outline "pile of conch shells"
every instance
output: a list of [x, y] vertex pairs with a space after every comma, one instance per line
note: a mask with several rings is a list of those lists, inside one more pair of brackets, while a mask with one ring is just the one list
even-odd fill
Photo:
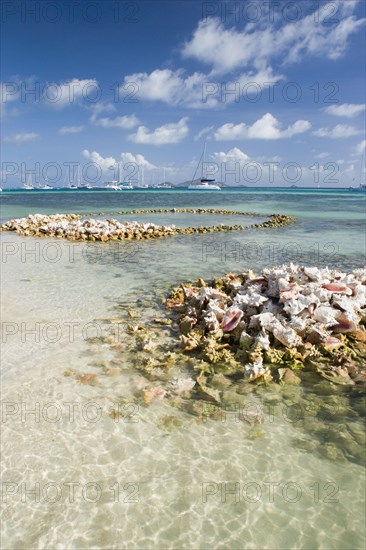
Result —
[[[13, 219], [0, 226], [0, 231], [13, 231], [25, 236], [48, 237], [64, 238], [74, 241], [84, 240], [93, 241], [101, 241], [133, 239], [151, 239], [175, 235], [187, 235], [197, 233], [207, 233], [227, 231], [241, 231], [247, 229], [259, 229], [280, 228], [294, 222], [294, 217], [281, 214], [268, 215], [265, 220], [246, 227], [240, 224], [232, 225], [221, 224], [212, 226], [206, 226], [178, 228], [174, 225], [159, 226], [152, 223], [120, 222], [114, 219], [108, 219], [102, 220], [91, 217], [83, 219], [78, 214], [56, 214], [52, 215], [34, 214], [25, 218]], [[260, 214], [213, 209], [175, 209], [136, 210], [115, 212], [120, 215], [127, 214], [185, 213], [202, 214], [215, 214], [249, 216], [264, 216]], [[88, 216], [95, 216], [106, 215], [106, 213], [100, 212]]]
[[64, 214], [46, 215], [36, 214], [23, 218], [11, 220], [1, 226], [1, 230], [6, 231], [15, 231], [20, 234], [27, 236], [44, 236], [60, 238], [66, 238], [69, 240], [84, 240], [101, 241], [131, 239], [151, 238], [164, 236], [175, 233], [175, 226], [159, 226], [152, 223], [124, 222], [119, 222], [114, 219], [101, 220], [92, 218], [81, 220], [79, 215], [71, 214]]
[[210, 364], [209, 372], [201, 373], [207, 387], [210, 376], [219, 373], [236, 378], [243, 377], [250, 381], [280, 381], [285, 376], [301, 381], [310, 370], [337, 384], [360, 384], [366, 382], [366, 269], [356, 269], [348, 273], [326, 268], [307, 267], [292, 264], [264, 269], [259, 276], [251, 271], [237, 275], [230, 273], [207, 284], [201, 278], [196, 285], [183, 285], [173, 291], [167, 302], [167, 307], [176, 312], [182, 350], [190, 353]]

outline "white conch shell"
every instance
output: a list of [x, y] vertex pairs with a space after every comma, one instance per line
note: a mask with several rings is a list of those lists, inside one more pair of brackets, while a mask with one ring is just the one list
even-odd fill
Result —
[[341, 316], [341, 311], [337, 310], [330, 306], [321, 305], [315, 309], [313, 317], [315, 321], [319, 322], [327, 326], [331, 326], [337, 324], [337, 319]]
[[302, 344], [302, 339], [298, 335], [292, 328], [288, 327], [286, 328], [281, 325], [281, 327], [276, 326], [273, 331], [274, 337], [287, 347], [292, 348]]

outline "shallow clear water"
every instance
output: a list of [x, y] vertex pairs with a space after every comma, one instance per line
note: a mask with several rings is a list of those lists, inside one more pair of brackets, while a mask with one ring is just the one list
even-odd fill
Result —
[[[297, 222], [285, 229], [184, 236], [149, 242], [93, 244], [73, 243], [50, 239], [26, 239], [10, 233], [1, 233], [2, 341], [3, 547], [8, 548], [100, 548], [127, 549], [286, 548], [359, 549], [365, 545], [364, 422], [364, 396], [361, 392], [332, 386], [320, 380], [315, 387], [256, 388], [252, 392], [227, 396], [227, 413], [215, 420], [205, 421], [183, 410], [174, 409], [165, 399], [147, 407], [133, 400], [134, 391], [145, 383], [125, 329], [129, 321], [142, 323], [154, 316], [163, 317], [161, 300], [172, 286], [198, 277], [211, 278], [224, 273], [294, 261], [311, 265], [350, 268], [365, 265], [365, 195], [340, 191], [255, 192], [248, 190], [204, 194], [175, 191], [110, 193], [2, 193], [1, 220], [37, 212], [109, 212], [133, 208], [214, 207], [268, 214], [278, 212], [297, 216]], [[158, 223], [175, 223], [179, 226], [207, 223], [243, 223], [243, 218], [170, 214], [138, 217]], [[240, 411], [260, 411], [262, 423], [243, 422], [236, 413]], [[119, 340], [109, 338], [110, 326], [119, 328]], [[171, 342], [169, 328], [161, 325], [161, 335]], [[121, 317], [123, 323], [114, 326], [104, 320]], [[83, 383], [82, 373], [95, 374], [90, 383]], [[135, 310], [137, 318], [128, 319], [128, 308]]]

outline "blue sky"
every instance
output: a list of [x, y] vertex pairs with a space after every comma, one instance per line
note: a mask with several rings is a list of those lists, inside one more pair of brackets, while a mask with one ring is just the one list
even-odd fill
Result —
[[69, 163], [81, 163], [84, 181], [114, 179], [119, 168], [120, 179], [136, 178], [152, 184], [165, 179], [178, 183], [192, 177], [206, 139], [207, 143], [207, 174], [230, 185], [301, 185], [330, 187], [359, 185], [361, 157], [365, 152], [365, 59], [365, 2], [354, 0], [319, 2], [303, 0], [295, 2], [252, 2], [134, 1], [130, 2], [104, 1], [65, 2], [59, 1], [25, 2], [2, 2], [2, 187], [18, 186], [21, 178], [38, 163], [41, 181], [48, 180], [60, 185], [69, 180]]

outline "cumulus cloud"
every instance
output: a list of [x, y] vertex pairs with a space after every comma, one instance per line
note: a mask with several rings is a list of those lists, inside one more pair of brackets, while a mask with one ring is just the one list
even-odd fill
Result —
[[202, 137], [210, 132], [214, 127], [215, 126], [209, 126], [202, 129], [202, 130], [195, 135], [194, 140], [197, 141]]
[[326, 137], [334, 139], [341, 138], [345, 138], [357, 135], [364, 133], [353, 126], [339, 124], [332, 128], [321, 128], [313, 132], [315, 136], [322, 137]]
[[122, 165], [124, 166], [130, 163], [134, 164], [141, 168], [148, 170], [152, 170], [157, 169], [155, 165], [147, 160], [143, 155], [138, 153], [134, 154], [130, 152], [122, 152], [120, 155], [120, 161], [111, 156], [104, 157], [99, 153], [95, 151], [91, 152], [85, 148], [82, 153], [84, 157], [88, 159], [89, 161], [98, 165], [104, 173], [112, 169], [116, 170], [118, 166]]
[[17, 143], [21, 143], [33, 141], [39, 138], [40, 137], [38, 133], [30, 132], [32, 133], [17, 133], [17, 134], [5, 137], [4, 140], [6, 142]]
[[[240, 99], [244, 87], [253, 82], [257, 87], [274, 85], [283, 76], [273, 74], [272, 68], [264, 68], [258, 71], [249, 71], [241, 74], [231, 82], [224, 84], [215, 78], [201, 72], [196, 72], [190, 75], [183, 70], [157, 69], [150, 73], [142, 72], [126, 76], [124, 80], [124, 86], [133, 83], [138, 91], [138, 98], [142, 100], [157, 101], [174, 106], [179, 105], [190, 108], [204, 108], [223, 107]], [[248, 88], [248, 95], [255, 93], [255, 89]], [[230, 90], [236, 90], [232, 94]]]
[[93, 124], [106, 128], [113, 128], [130, 129], [136, 126], [140, 123], [139, 119], [133, 114], [129, 115], [119, 116], [114, 118], [104, 117], [99, 118], [95, 117], [91, 120]]
[[99, 117], [100, 114], [106, 112], [116, 112], [116, 107], [111, 103], [104, 103], [100, 102], [90, 107], [92, 114], [90, 118], [90, 121], [92, 124], [106, 128], [113, 128], [130, 129], [135, 127], [140, 123], [139, 119], [133, 114], [129, 115], [118, 116], [113, 118], [109, 117]]
[[80, 125], [82, 126], [65, 126], [59, 129], [58, 132], [60, 135], [71, 134], [79, 133], [83, 131], [84, 127], [84, 126]]
[[[11, 82], [0, 82], [0, 117], [3, 118], [4, 116], [9, 114], [9, 109], [8, 104], [17, 100], [20, 98], [20, 90], [19, 81], [15, 81]], [[16, 108], [11, 110], [16, 113], [18, 112]]]
[[250, 157], [245, 153], [238, 148], [234, 147], [226, 153], [224, 152], [216, 152], [214, 153], [214, 157], [217, 162], [222, 162], [226, 163], [231, 162], [246, 162], [250, 160]]
[[103, 102], [97, 102], [89, 107], [93, 114], [92, 113], [92, 118], [96, 117], [98, 115], [102, 112], [115, 112], [116, 108], [114, 104], [110, 102], [105, 103]]
[[131, 134], [129, 138], [132, 142], [143, 144], [157, 145], [168, 144], [173, 144], [181, 142], [188, 134], [189, 130], [187, 125], [188, 117], [183, 117], [176, 123], [169, 123], [161, 126], [152, 131], [144, 126], [139, 126], [135, 134]]
[[126, 76], [124, 80], [125, 84], [133, 82], [137, 86], [139, 99], [144, 99], [150, 101], [159, 101], [169, 105], [183, 105], [189, 107], [212, 107], [218, 104], [217, 98], [212, 97], [206, 102], [203, 101], [203, 84], [209, 80], [206, 74], [196, 72], [191, 75], [187, 75], [184, 70], [180, 69], [174, 71], [169, 69], [157, 69], [149, 74], [145, 72], [137, 73]]
[[353, 118], [361, 113], [365, 110], [366, 106], [365, 104], [350, 104], [347, 103], [339, 105], [331, 105], [324, 110], [329, 114], [341, 117]]
[[111, 157], [104, 157], [97, 152], [96, 151], [90, 152], [88, 151], [90, 150], [85, 149], [82, 153], [84, 157], [88, 159], [90, 162], [95, 164], [99, 166], [103, 172], [105, 172], [118, 164], [115, 158]]
[[244, 123], [235, 124], [231, 123], [227, 123], [218, 128], [214, 135], [215, 139], [223, 141], [241, 139], [262, 139], [271, 140], [289, 138], [293, 136], [304, 132], [310, 129], [311, 123], [305, 120], [299, 120], [297, 121], [286, 129], [281, 130], [281, 124], [272, 114], [268, 113], [259, 119], [251, 126]]
[[151, 170], [156, 169], [156, 166], [150, 162], [141, 154], [137, 154], [135, 155], [130, 152], [122, 152], [121, 155], [122, 162], [125, 164], [132, 163], [137, 165], [138, 166], [147, 170]]
[[43, 99], [46, 104], [58, 109], [62, 109], [68, 106], [78, 104], [81, 100], [94, 101], [100, 94], [100, 88], [97, 80], [93, 79], [81, 79], [74, 78], [74, 79], [60, 83], [47, 83], [44, 88], [42, 94]]
[[271, 59], [276, 57], [290, 63], [299, 62], [306, 56], [316, 56], [337, 59], [344, 55], [350, 36], [364, 25], [365, 19], [357, 19], [352, 13], [356, 3], [338, 2], [337, 7], [338, 21], [331, 27], [322, 23], [328, 16], [332, 7], [332, 3], [325, 5], [319, 13], [319, 21], [315, 21], [313, 13], [294, 21], [286, 23], [279, 21], [275, 24], [270, 22], [257, 28], [255, 24], [249, 24], [241, 31], [234, 28], [226, 28], [218, 18], [208, 17], [200, 21], [190, 40], [185, 43], [182, 49], [182, 56], [192, 58], [211, 66], [213, 71], [218, 74], [225, 74], [241, 67], [253, 66], [260, 69], [268, 65]]
[[365, 139], [360, 142], [360, 143], [356, 145], [355, 149], [355, 153], [360, 155], [364, 153], [365, 153], [366, 149], [366, 139]]

